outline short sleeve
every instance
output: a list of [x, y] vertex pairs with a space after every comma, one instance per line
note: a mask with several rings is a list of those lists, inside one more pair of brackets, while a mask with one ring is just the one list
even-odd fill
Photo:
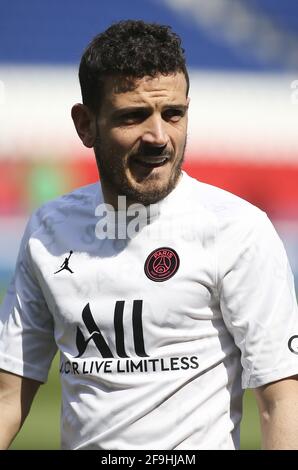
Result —
[[54, 338], [53, 318], [48, 308], [42, 292], [34, 274], [28, 246], [28, 241], [32, 233], [39, 225], [38, 211], [29, 220], [21, 243], [13, 279], [9, 287], [0, 310], [0, 368], [16, 374], [43, 382], [47, 380], [48, 372], [53, 358], [57, 349]]
[[243, 369], [242, 382], [243, 388], [254, 388], [298, 373], [298, 351], [291, 347], [291, 342], [298, 338], [298, 312], [293, 277], [284, 247], [267, 215], [260, 211], [255, 218], [243, 217], [233, 224], [226, 224], [223, 236], [219, 238], [218, 263], [218, 278], [220, 305], [224, 321], [241, 353], [241, 361]]

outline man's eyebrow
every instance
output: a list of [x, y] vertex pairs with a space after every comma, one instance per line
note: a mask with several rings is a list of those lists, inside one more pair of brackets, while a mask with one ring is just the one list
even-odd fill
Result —
[[178, 109], [183, 111], [187, 111], [187, 110], [189, 106], [184, 104], [168, 104], [170, 105], [165, 105], [164, 104], [163, 109]]
[[112, 115], [115, 116], [121, 115], [123, 114], [141, 111], [147, 111], [153, 109], [149, 106], [145, 106], [143, 105], [137, 106], [133, 105], [135, 106], [126, 106], [121, 108], [115, 109], [112, 111]]
[[[152, 106], [146, 105], [141, 105], [137, 106], [135, 105], [133, 106], [128, 106], [121, 108], [116, 109], [112, 111], [112, 116], [115, 117], [121, 116], [123, 114], [137, 112], [146, 112], [150, 111], [154, 109]], [[166, 104], [162, 106], [162, 112], [166, 109], [178, 109], [186, 112], [188, 108], [188, 105], [182, 104]]]

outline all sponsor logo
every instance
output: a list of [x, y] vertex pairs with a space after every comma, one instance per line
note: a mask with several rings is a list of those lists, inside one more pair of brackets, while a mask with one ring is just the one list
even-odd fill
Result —
[[[89, 342], [92, 340], [103, 358], [113, 358], [114, 356], [109, 346], [103, 336], [98, 325], [96, 324], [91, 312], [89, 302], [84, 308], [82, 314], [83, 321], [90, 335], [88, 338], [85, 338], [80, 328], [77, 326], [76, 341], [78, 352], [77, 357], [81, 357], [84, 353]], [[132, 320], [133, 336], [136, 355], [140, 357], [148, 357], [145, 350], [143, 330], [142, 319], [142, 300], [133, 300]], [[129, 357], [126, 352], [125, 345], [124, 327], [123, 326], [124, 301], [116, 301], [114, 313], [115, 345], [118, 357], [125, 358]]]

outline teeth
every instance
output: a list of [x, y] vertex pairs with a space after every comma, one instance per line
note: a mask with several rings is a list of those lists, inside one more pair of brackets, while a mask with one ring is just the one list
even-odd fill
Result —
[[152, 164], [158, 164], [163, 163], [168, 159], [165, 157], [161, 158], [157, 158], [156, 157], [152, 158], [147, 158], [149, 159], [143, 158], [139, 158], [138, 160], [145, 163]]

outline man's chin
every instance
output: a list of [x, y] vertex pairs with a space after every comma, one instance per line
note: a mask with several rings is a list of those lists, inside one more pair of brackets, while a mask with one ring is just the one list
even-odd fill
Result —
[[176, 174], [174, 179], [165, 178], [161, 178], [159, 174], [151, 172], [142, 182], [136, 181], [129, 181], [125, 188], [123, 188], [123, 192], [132, 203], [136, 202], [137, 203], [145, 205], [154, 204], [160, 201], [166, 197], [173, 190], [176, 185], [179, 178], [180, 172]]
[[130, 191], [126, 191], [124, 195], [128, 198], [128, 204], [132, 204], [135, 203], [145, 205], [145, 206], [157, 203], [163, 199], [168, 195], [170, 191], [168, 190], [158, 190], [146, 191], [128, 190]]

